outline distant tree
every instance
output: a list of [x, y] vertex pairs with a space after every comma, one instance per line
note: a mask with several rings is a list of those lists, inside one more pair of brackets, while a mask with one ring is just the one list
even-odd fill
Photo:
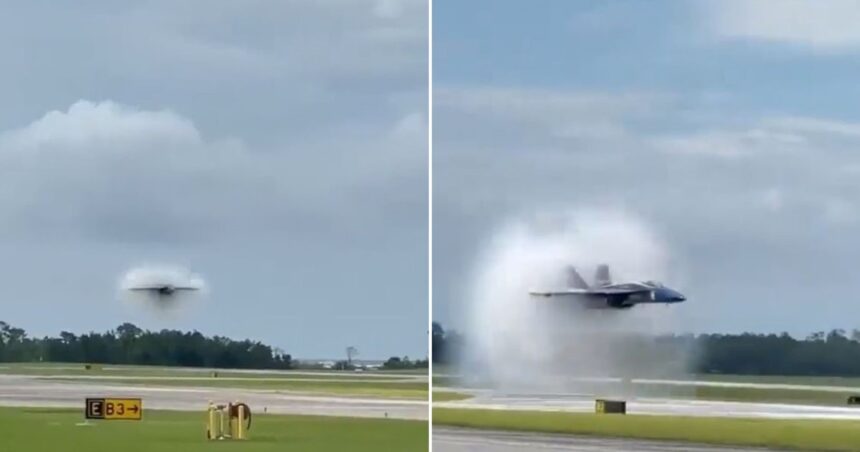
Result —
[[[623, 359], [634, 360], [641, 356], [681, 356], [680, 350], [696, 350], [696, 359], [688, 370], [699, 373], [766, 375], [853, 376], [860, 376], [860, 330], [854, 330], [849, 334], [840, 328], [827, 332], [816, 332], [803, 339], [796, 339], [785, 332], [778, 334], [758, 334], [746, 333], [738, 334], [668, 335], [634, 343], [632, 338], [625, 348], [631, 352]], [[459, 333], [444, 330], [441, 325], [433, 325], [433, 361], [439, 363], [451, 363], [464, 348], [465, 340]]]
[[92, 332], [78, 336], [65, 330], [57, 337], [46, 337], [42, 339], [30, 339], [22, 329], [12, 327], [4, 322], [0, 322], [0, 361], [51, 361], [114, 364], [135, 364], [200, 367], [216, 367], [290, 369], [293, 363], [290, 355], [261, 343], [248, 340], [238, 341], [216, 336], [209, 338], [198, 332], [183, 332], [171, 330], [145, 331], [130, 323], [124, 323], [114, 330], [103, 333]]
[[393, 356], [383, 363], [382, 368], [388, 370], [416, 369], [428, 367], [428, 360], [410, 360], [408, 356], [400, 357]]

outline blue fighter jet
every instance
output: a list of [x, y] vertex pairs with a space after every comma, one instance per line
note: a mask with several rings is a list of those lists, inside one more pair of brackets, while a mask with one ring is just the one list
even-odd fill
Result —
[[682, 302], [686, 300], [684, 295], [655, 281], [612, 283], [608, 265], [601, 265], [597, 268], [594, 286], [589, 286], [573, 266], [567, 268], [568, 287], [556, 290], [533, 290], [529, 293], [534, 296], [558, 298], [574, 300], [585, 308], [590, 309], [628, 309], [638, 304], [670, 304]]

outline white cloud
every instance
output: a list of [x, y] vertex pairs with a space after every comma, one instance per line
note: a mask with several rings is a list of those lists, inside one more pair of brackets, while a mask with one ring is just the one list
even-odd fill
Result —
[[[774, 114], [725, 115], [721, 110], [716, 114], [709, 103], [675, 102], [680, 96], [638, 93], [614, 96], [601, 93], [521, 89], [440, 87], [436, 99], [438, 136], [436, 140], [434, 194], [447, 213], [491, 217], [496, 212], [583, 201], [630, 204], [646, 211], [669, 203], [678, 212], [697, 212], [713, 225], [724, 224], [740, 216], [756, 217], [762, 226], [769, 222], [762, 215], [777, 212], [790, 216], [803, 213], [809, 221], [818, 221], [825, 211], [827, 220], [851, 218], [845, 205], [821, 200], [839, 197], [840, 190], [860, 189], [860, 184], [853, 188], [843, 169], [860, 160], [855, 150], [860, 147], [860, 124], [838, 119]], [[589, 131], [590, 135], [563, 134], [565, 125]], [[789, 194], [788, 187], [803, 184], [804, 192]], [[681, 224], [692, 220], [678, 217]], [[708, 213], [698, 208], [707, 204]]]
[[835, 120], [823, 118], [819, 118], [792, 116], [778, 116], [780, 117], [766, 118], [763, 122], [764, 126], [779, 130], [789, 131], [795, 133], [802, 133], [820, 135], [843, 136], [847, 138], [860, 138], [860, 122], [852, 122]]
[[740, 158], [767, 153], [771, 154], [799, 150], [798, 146], [804, 142], [804, 137], [795, 134], [757, 128], [748, 130], [716, 130], [697, 132], [689, 135], [673, 136], [658, 138], [652, 141], [656, 148], [671, 154], [685, 154], [707, 156], [722, 158]]
[[52, 148], [56, 150], [76, 150], [88, 152], [110, 150], [121, 153], [127, 145], [149, 140], [164, 140], [169, 143], [189, 145], [198, 145], [201, 140], [199, 133], [192, 122], [170, 111], [145, 111], [133, 109], [108, 101], [98, 103], [82, 100], [70, 106], [67, 112], [55, 110], [47, 113], [41, 118], [21, 129], [6, 132], [0, 135], [0, 148], [7, 152], [36, 152], [41, 148]]
[[340, 148], [326, 140], [305, 142], [306, 147], [295, 153], [254, 151], [237, 139], [212, 140], [202, 136], [191, 120], [169, 110], [151, 111], [138, 109], [111, 102], [76, 101], [67, 111], [51, 111], [25, 127], [0, 133], [0, 218], [4, 225], [107, 237], [148, 240], [184, 237], [203, 224], [220, 224], [218, 229], [204, 228], [206, 234], [277, 230], [292, 218], [317, 216], [336, 223], [348, 216], [355, 226], [364, 218], [375, 216], [385, 207], [371, 199], [355, 199], [355, 190], [382, 189], [412, 178], [419, 189], [399, 194], [423, 199], [421, 169], [426, 170], [426, 153], [420, 151], [426, 132], [421, 114], [408, 114], [378, 136], [356, 135], [350, 148]]
[[860, 30], [857, 26], [860, 21], [860, 1], [854, 0], [720, 0], [707, 2], [701, 13], [712, 31], [722, 38], [759, 40], [767, 42], [784, 43], [820, 51], [860, 51]]

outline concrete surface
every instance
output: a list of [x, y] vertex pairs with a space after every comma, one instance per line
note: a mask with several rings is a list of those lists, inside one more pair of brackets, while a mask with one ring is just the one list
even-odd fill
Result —
[[385, 417], [418, 420], [428, 420], [428, 407], [426, 401], [357, 397], [319, 396], [305, 395], [283, 391], [223, 388], [137, 386], [84, 381], [51, 381], [32, 376], [0, 375], [0, 406], [55, 407], [80, 408], [83, 413], [84, 399], [88, 397], [120, 397], [143, 398], [144, 409], [155, 409], [204, 412], [210, 400], [217, 402], [243, 401], [249, 405], [255, 413], [298, 414], [361, 417]]
[[442, 428], [433, 426], [433, 452], [497, 452], [544, 451], [565, 451], [598, 452], [612, 451], [619, 452], [734, 452], [754, 451], [759, 452], [766, 449], [726, 448], [682, 443], [626, 439], [614, 439], [591, 437], [522, 433], [464, 429]]
[[[689, 416], [723, 416], [755, 418], [814, 419], [837, 419], [860, 420], [860, 406], [853, 407], [847, 406], [842, 407], [786, 404], [710, 401], [687, 399], [643, 398], [626, 398], [628, 414], [637, 414]], [[594, 395], [546, 394], [516, 393], [488, 390], [452, 389], [452, 390], [473, 395], [471, 399], [447, 402], [434, 402], [434, 407], [499, 409], [514, 410], [545, 411], [594, 412]]]

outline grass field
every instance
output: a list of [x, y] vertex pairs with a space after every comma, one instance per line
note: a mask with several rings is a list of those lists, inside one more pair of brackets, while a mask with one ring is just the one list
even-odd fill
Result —
[[433, 408], [433, 424], [475, 428], [588, 435], [677, 441], [740, 446], [755, 446], [799, 450], [856, 451], [860, 442], [860, 422], [824, 420], [795, 420], [718, 418], [630, 415], [598, 415], [594, 414]]
[[52, 451], [75, 450], [91, 452], [140, 452], [144, 451], [179, 452], [238, 450], [253, 452], [282, 451], [286, 450], [315, 452], [332, 451], [428, 451], [428, 428], [426, 422], [385, 419], [370, 419], [298, 416], [254, 415], [248, 439], [240, 444], [228, 441], [212, 443], [205, 439], [205, 413], [190, 413], [147, 411], [142, 421], [100, 421], [87, 426], [76, 425], [83, 421], [81, 410], [63, 410], [8, 408], [0, 408], [0, 430], [2, 434], [2, 451]]
[[436, 402], [457, 401], [471, 398], [471, 396], [467, 394], [460, 393], [448, 391], [434, 391], [432, 395], [433, 397], [433, 401]]

